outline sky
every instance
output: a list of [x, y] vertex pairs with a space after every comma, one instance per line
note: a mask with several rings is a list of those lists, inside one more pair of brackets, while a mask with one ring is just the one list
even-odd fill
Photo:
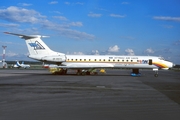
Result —
[[20, 39], [19, 37], [5, 34], [2, 32], [10, 32], [28, 35], [36, 35], [34, 34], [51, 36], [47, 38], [43, 38], [43, 40], [52, 50], [68, 54], [74, 54], [81, 55], [85, 54], [92, 55], [116, 55], [159, 56], [164, 58], [177, 64], [180, 64], [180, 0], [53, 0], [31, 0], [2, 0], [0, 4], [0, 46], [7, 46], [6, 51], [6, 60], [32, 60], [26, 56], [29, 54], [24, 40]]

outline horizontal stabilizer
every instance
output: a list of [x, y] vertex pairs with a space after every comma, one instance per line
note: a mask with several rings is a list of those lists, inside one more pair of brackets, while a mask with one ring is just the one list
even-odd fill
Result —
[[48, 36], [35, 35], [26, 35], [13, 33], [8, 32], [4, 32], [5, 34], [9, 34], [18, 36], [23, 39], [27, 40], [28, 39], [39, 38], [41, 38], [50, 37]]

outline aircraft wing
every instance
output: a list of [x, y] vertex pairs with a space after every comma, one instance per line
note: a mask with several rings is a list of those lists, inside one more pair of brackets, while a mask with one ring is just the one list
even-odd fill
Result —
[[18, 36], [23, 39], [28, 39], [37, 38], [39, 36], [35, 35], [26, 35], [13, 33], [8, 32], [4, 32], [5, 34], [9, 34]]
[[70, 69], [85, 69], [98, 68], [102, 68], [100, 67], [87, 67], [75, 66], [57, 66], [57, 68]]
[[82, 64], [68, 64], [66, 65], [54, 66], [58, 68], [69, 69], [86, 69], [99, 68], [111, 68], [115, 66], [111, 64], [100, 64], [102, 65], [98, 64], [92, 64], [94, 65], [90, 64], [92, 65]]

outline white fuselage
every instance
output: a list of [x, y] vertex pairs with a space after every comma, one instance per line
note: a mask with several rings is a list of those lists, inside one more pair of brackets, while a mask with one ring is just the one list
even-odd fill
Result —
[[67, 69], [76, 69], [79, 71], [78, 72], [84, 69], [88, 69], [105, 68], [128, 68], [132, 69], [138, 73], [136, 70], [138, 69], [149, 68], [155, 70], [153, 71], [158, 71], [158, 69], [162, 69], [166, 70], [173, 67], [173, 63], [165, 60], [161, 57], [151, 56], [131, 56], [101, 55], [69, 55], [51, 50], [41, 39], [44, 36], [38, 35], [25, 35], [13, 33], [5, 32], [6, 34], [10, 34], [18, 36], [23, 39], [25, 39], [26, 44], [30, 55], [29, 56], [30, 58], [45, 62], [48, 62], [52, 64], [56, 64], [57, 66], [56, 67], [63, 69], [65, 73]]
[[20, 64], [17, 60], [17, 63], [12, 67], [18, 68], [22, 68], [27, 69], [25, 68], [30, 68], [30, 65], [26, 64]]
[[[149, 56], [125, 56], [107, 55], [65, 55], [65, 60], [60, 64], [66, 68], [133, 68], [149, 68], [156, 69], [154, 68], [168, 69], [174, 66], [172, 62], [166, 61], [162, 58], [161, 57]], [[52, 63], [54, 59], [55, 62], [57, 62], [62, 59], [58, 56], [57, 56], [48, 57], [51, 59]]]

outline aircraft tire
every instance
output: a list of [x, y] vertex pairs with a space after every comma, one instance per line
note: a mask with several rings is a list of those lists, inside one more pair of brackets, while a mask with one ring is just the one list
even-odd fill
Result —
[[158, 77], [158, 74], [154, 74], [155, 77]]

